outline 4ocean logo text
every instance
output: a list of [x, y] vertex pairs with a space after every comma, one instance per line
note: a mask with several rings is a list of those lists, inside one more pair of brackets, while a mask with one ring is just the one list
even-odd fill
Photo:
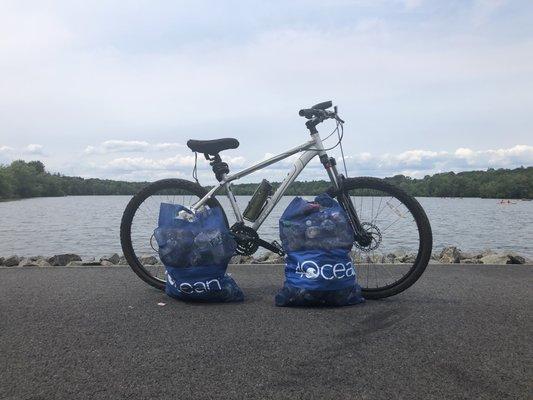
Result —
[[311, 280], [315, 280], [321, 278], [327, 280], [338, 280], [355, 277], [356, 272], [351, 262], [344, 263], [326, 264], [320, 265], [314, 261], [308, 260], [301, 263], [298, 262], [295, 272], [298, 275], [302, 278], [306, 278]]

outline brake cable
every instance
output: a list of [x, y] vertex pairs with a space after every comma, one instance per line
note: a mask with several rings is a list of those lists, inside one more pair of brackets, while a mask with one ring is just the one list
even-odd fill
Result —
[[322, 140], [324, 141], [331, 137], [335, 132], [337, 132], [338, 138], [338, 140], [336, 144], [328, 148], [325, 148], [324, 151], [334, 150], [337, 146], [340, 148], [346, 179], [348, 176], [346, 163], [343, 149], [342, 142], [344, 134], [343, 122], [340, 122], [337, 118], [336, 120], [336, 128], [325, 138]]
[[192, 176], [194, 180], [195, 180], [197, 184], [200, 184], [198, 179], [197, 170], [197, 159], [198, 153], [196, 152], [194, 152], [195, 157], [193, 170], [192, 171]]
[[342, 161], [343, 159], [343, 164], [345, 172], [345, 178], [349, 178], [348, 177], [346, 162], [343, 149], [342, 141], [344, 133], [343, 126], [343, 124], [338, 122], [340, 125], [341, 132], [337, 129], [337, 131], [339, 138], [339, 145], [341, 153]]

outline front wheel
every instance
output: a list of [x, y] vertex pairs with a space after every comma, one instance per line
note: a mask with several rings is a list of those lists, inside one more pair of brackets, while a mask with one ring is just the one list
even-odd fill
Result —
[[395, 295], [407, 289], [417, 281], [424, 271], [430, 259], [432, 248], [432, 232], [427, 216], [419, 202], [403, 190], [380, 179], [365, 177], [349, 178], [344, 181], [343, 191], [351, 200], [362, 226], [372, 239], [370, 243], [363, 246], [355, 242], [353, 253], [354, 262], [358, 270], [358, 281], [361, 286], [364, 297], [371, 299], [383, 298]]

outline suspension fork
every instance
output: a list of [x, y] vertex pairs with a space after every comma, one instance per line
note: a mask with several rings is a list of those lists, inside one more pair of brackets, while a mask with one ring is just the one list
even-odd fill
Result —
[[329, 157], [325, 154], [320, 156], [320, 159], [326, 170], [330, 179], [335, 187], [328, 190], [328, 194], [332, 197], [336, 197], [339, 202], [345, 211], [347, 213], [355, 235], [356, 242], [363, 246], [368, 246], [371, 242], [372, 237], [366, 232], [361, 223], [349, 194], [344, 190], [345, 182], [345, 177], [341, 174], [339, 174], [336, 165], [336, 161], [333, 157]]

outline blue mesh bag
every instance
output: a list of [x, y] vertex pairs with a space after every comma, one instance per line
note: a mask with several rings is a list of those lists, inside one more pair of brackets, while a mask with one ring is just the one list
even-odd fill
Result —
[[241, 290], [233, 279], [226, 272], [229, 260], [235, 252], [236, 244], [226, 225], [221, 208], [203, 208], [195, 213], [181, 205], [161, 203], [158, 226], [153, 232], [159, 247], [159, 256], [166, 269], [166, 292], [169, 296], [184, 300], [218, 302], [225, 302], [242, 301], [244, 297]]
[[365, 301], [361, 294], [361, 288], [357, 283], [356, 270], [349, 255], [354, 241], [354, 235], [347, 215], [338, 202], [325, 193], [316, 197], [314, 202], [308, 202], [299, 197], [293, 199], [282, 215], [279, 222], [280, 234], [283, 248], [286, 253], [285, 280], [284, 286], [276, 296], [275, 300], [276, 306], [340, 306], [357, 304]]

